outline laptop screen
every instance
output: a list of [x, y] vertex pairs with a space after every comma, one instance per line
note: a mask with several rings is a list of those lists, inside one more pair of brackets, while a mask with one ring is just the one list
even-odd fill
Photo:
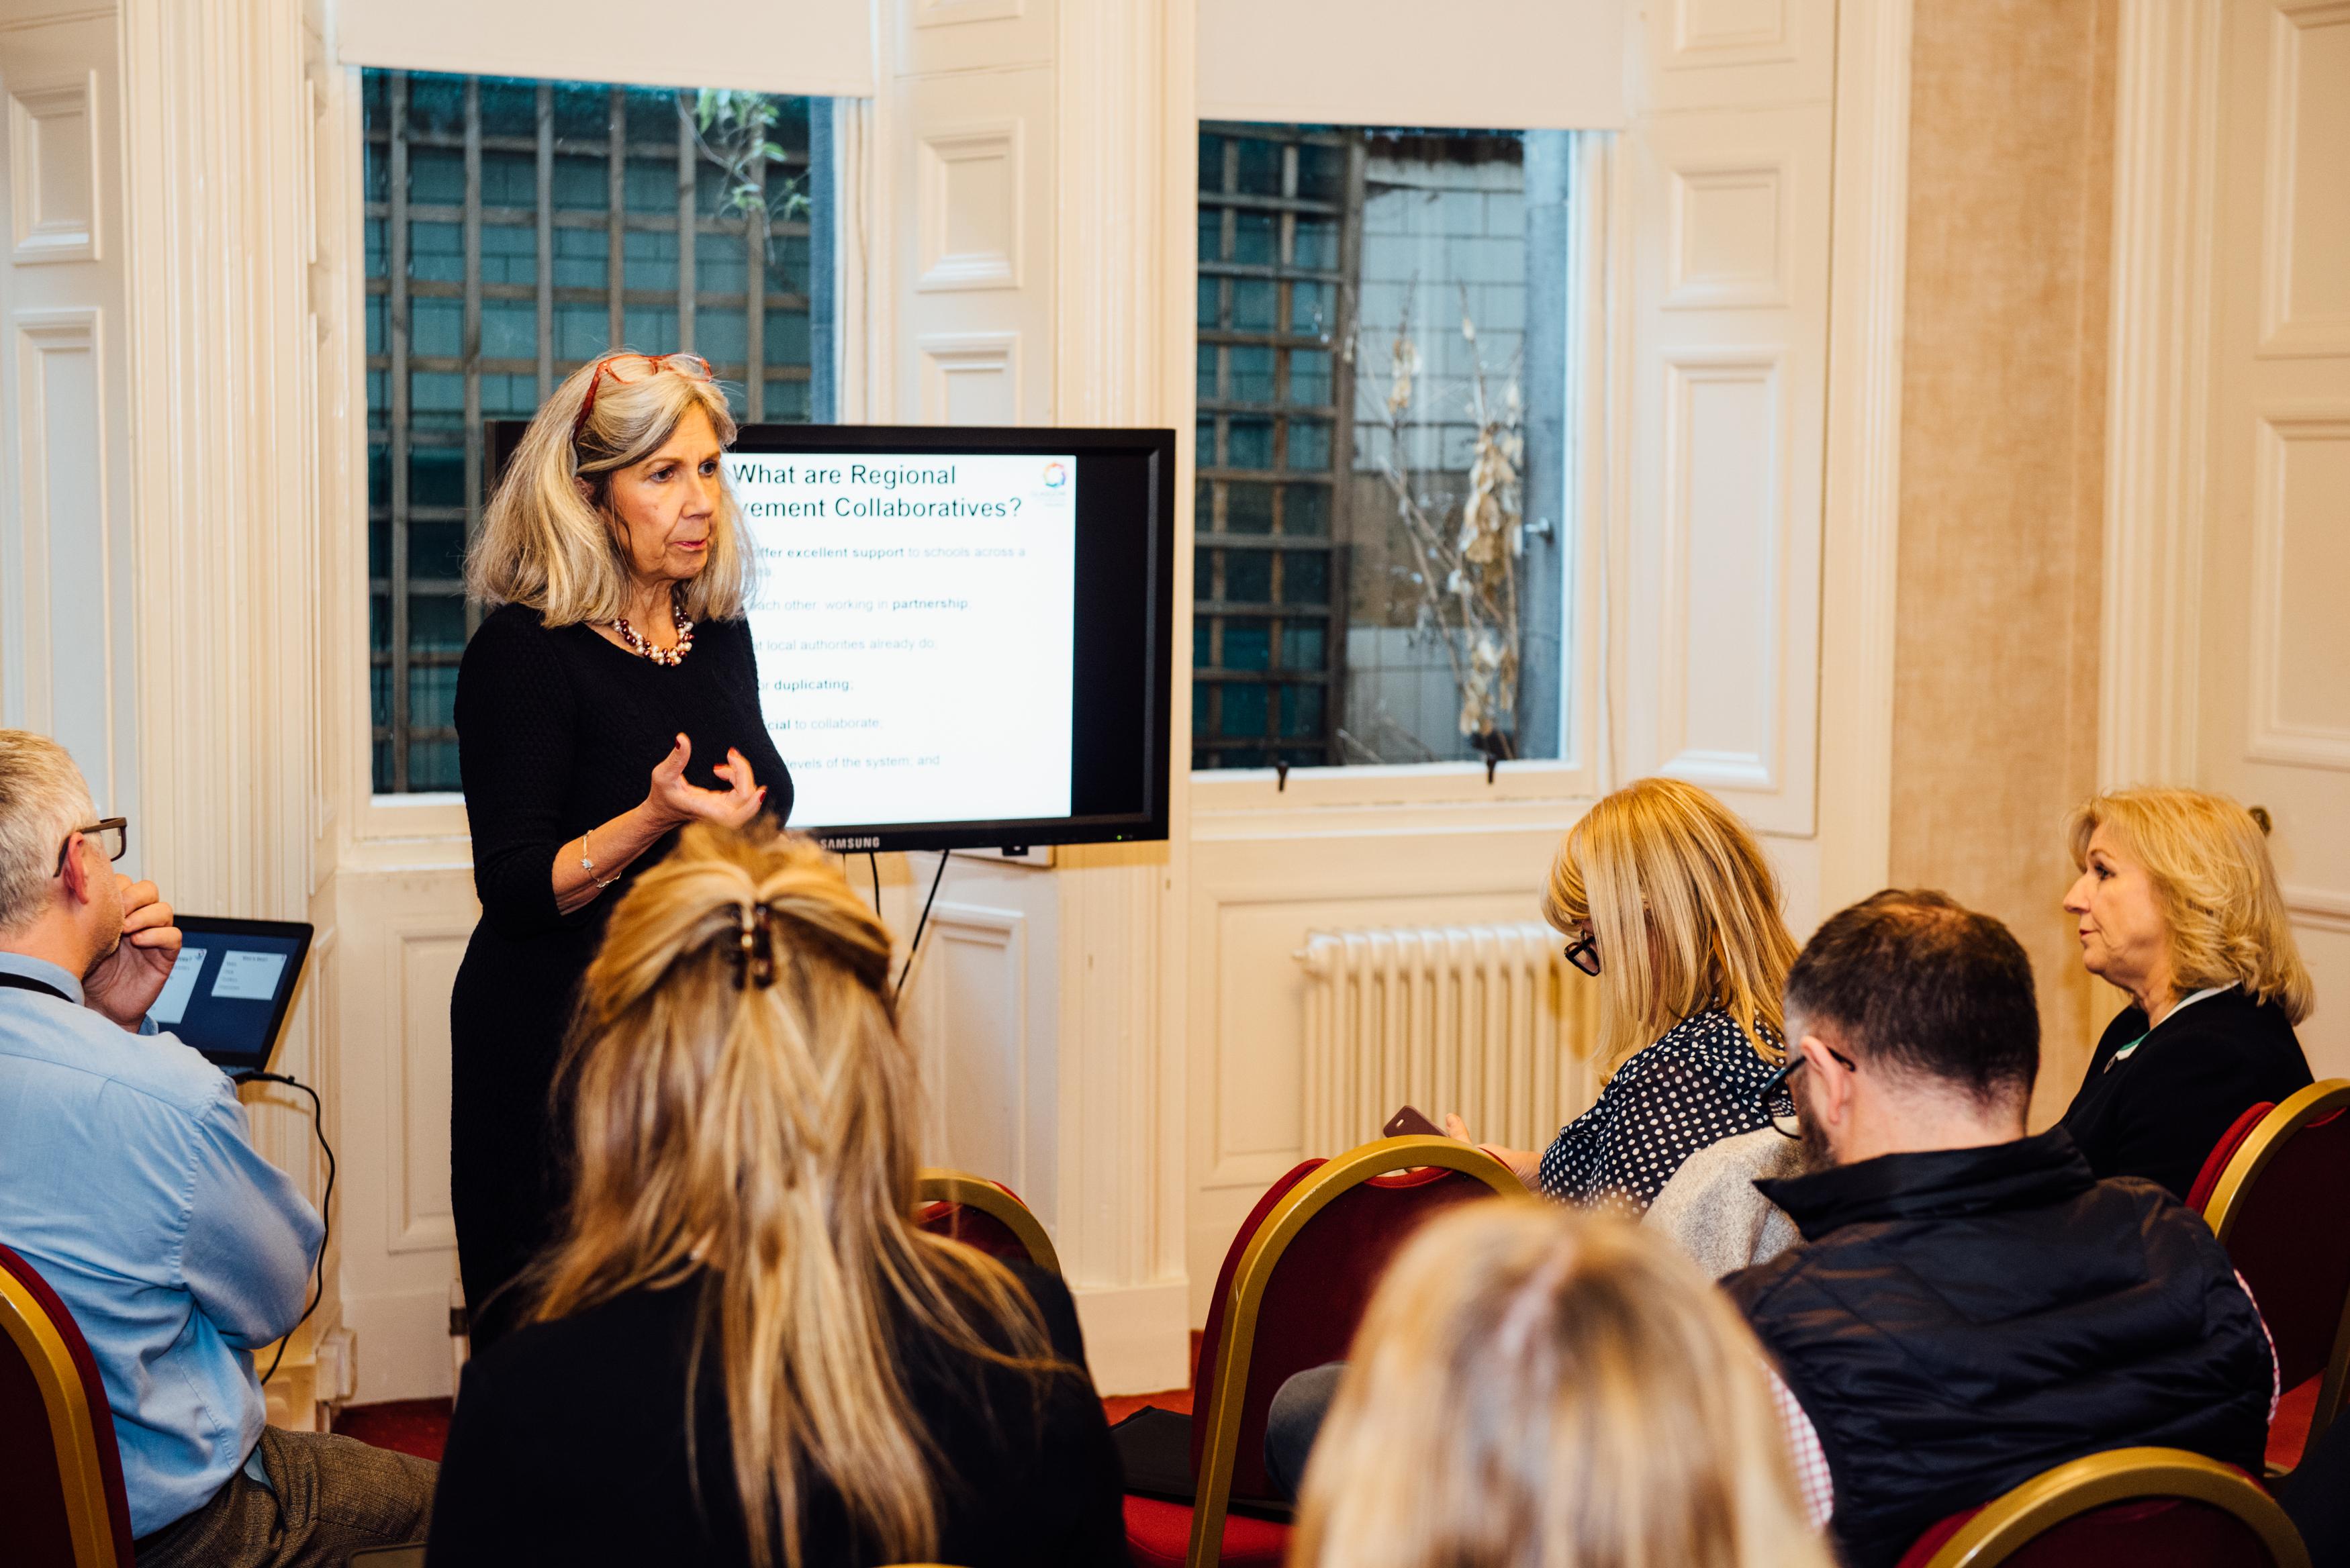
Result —
[[314, 930], [308, 923], [232, 919], [182, 915], [175, 919], [184, 941], [172, 971], [147, 1015], [160, 1029], [179, 1037], [230, 1075], [268, 1070]]

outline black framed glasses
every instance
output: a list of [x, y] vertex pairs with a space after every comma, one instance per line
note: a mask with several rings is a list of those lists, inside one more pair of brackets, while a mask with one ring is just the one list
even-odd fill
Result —
[[1601, 973], [1601, 962], [1594, 934], [1587, 930], [1564, 950], [1564, 956], [1568, 962], [1586, 975], [1596, 977]]
[[[127, 851], [127, 817], [114, 816], [78, 828], [74, 832], [99, 844], [110, 862], [120, 861]], [[53, 875], [62, 874], [73, 835], [69, 834], [61, 846]]]
[[[1799, 1047], [1790, 1047], [1783, 1062], [1762, 1085], [1758, 1094], [1765, 1115], [1776, 1131], [1790, 1138], [1799, 1138], [1803, 1133], [1790, 1081], [1793, 1074], [1804, 1064], [1805, 1058]], [[1822, 1047], [1831, 1058], [1849, 1071], [1858, 1071], [1856, 1062], [1824, 1044]]]

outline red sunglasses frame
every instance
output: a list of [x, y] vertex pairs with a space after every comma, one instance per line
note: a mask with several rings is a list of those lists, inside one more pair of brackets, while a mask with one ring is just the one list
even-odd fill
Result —
[[626, 384], [643, 378], [627, 378], [619, 373], [618, 365], [622, 360], [642, 360], [649, 366], [648, 376], [678, 362], [691, 378], [710, 383], [714, 379], [709, 363], [697, 354], [681, 351], [657, 356], [629, 353], [609, 354], [599, 358], [571, 433], [571, 441], [575, 447], [592, 412], [602, 379], [608, 372], [617, 384]]

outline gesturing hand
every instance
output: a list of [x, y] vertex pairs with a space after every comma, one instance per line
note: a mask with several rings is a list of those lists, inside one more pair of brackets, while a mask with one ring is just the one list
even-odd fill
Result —
[[[1499, 1146], [1477, 1145], [1485, 1152], [1504, 1165], [1530, 1189], [1537, 1189], [1541, 1157], [1534, 1152], [1513, 1149]], [[1462, 1117], [1456, 1113], [1445, 1116], [1446, 1136], [1463, 1142], [1473, 1142]]]
[[137, 1028], [171, 974], [182, 945], [182, 934], [173, 923], [173, 910], [161, 901], [157, 885], [148, 881], [134, 882], [117, 874], [125, 918], [119, 943], [82, 977], [86, 1004], [125, 1028]]
[[690, 738], [680, 732], [672, 750], [652, 772], [647, 805], [653, 812], [674, 825], [702, 819], [737, 828], [749, 822], [763, 807], [767, 790], [757, 784], [749, 763], [736, 749], [729, 748], [728, 760], [712, 770], [732, 786], [724, 792], [701, 788], [687, 782], [684, 774], [691, 754]]

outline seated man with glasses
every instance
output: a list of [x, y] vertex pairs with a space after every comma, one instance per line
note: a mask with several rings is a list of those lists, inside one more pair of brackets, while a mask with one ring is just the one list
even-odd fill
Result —
[[173, 968], [182, 937], [151, 882], [132, 883], [111, 868], [128, 846], [124, 818], [99, 819], [84, 781], [62, 746], [29, 732], [0, 730], [0, 1240], [39, 1273], [67, 1306], [98, 1363], [119, 1443], [139, 1566], [341, 1563], [354, 1548], [421, 1540], [426, 1532], [436, 1466], [339, 1438], [270, 1429], [252, 1352], [287, 1334], [299, 1320], [322, 1233], [318, 1217], [286, 1176], [255, 1152], [235, 1089], [216, 1067], [145, 1017]]
[[2189, 1449], [2258, 1474], [2275, 1394], [2275, 1365], [2260, 1314], [2208, 1226], [2159, 1186], [2139, 1179], [2097, 1179], [2062, 1127], [2026, 1137], [2025, 1116], [2038, 1065], [2038, 1021], [2028, 958], [2003, 925], [1933, 892], [1885, 891], [1829, 919], [1801, 952], [1785, 982], [1787, 1067], [1813, 1170], [1760, 1185], [1802, 1231], [1801, 1243], [1722, 1282], [1777, 1363], [1803, 1417], [1788, 1413], [1799, 1469], [1833, 1485], [1831, 1526], [1848, 1568], [1889, 1566], [1938, 1519], [1982, 1504], [2049, 1467], [2099, 1450], [2146, 1444]]

